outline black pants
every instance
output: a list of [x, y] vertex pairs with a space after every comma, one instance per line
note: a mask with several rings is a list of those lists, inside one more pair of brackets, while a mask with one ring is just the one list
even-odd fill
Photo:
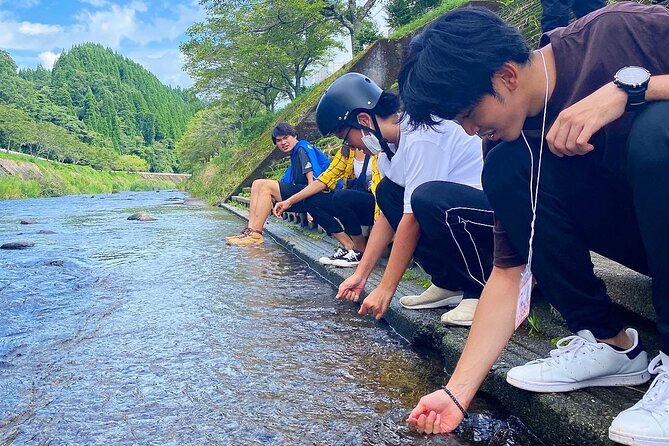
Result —
[[573, 10], [575, 17], [580, 18], [587, 14], [604, 6], [606, 2], [603, 0], [541, 0], [542, 8], [541, 28], [544, 33], [556, 28], [567, 26], [570, 16], [570, 10]]
[[[594, 274], [589, 251], [594, 251], [641, 273], [651, 275], [653, 279], [653, 298], [664, 352], [669, 352], [669, 239], [666, 227], [669, 217], [669, 101], [651, 103], [635, 118], [624, 153], [613, 153], [600, 146], [587, 155], [557, 158], [544, 146], [533, 250], [532, 271], [543, 292], [562, 315], [573, 332], [589, 328], [598, 339], [614, 337], [624, 327], [607, 293], [604, 283]], [[529, 191], [530, 163], [529, 152], [522, 138], [514, 142], [501, 144], [488, 153], [483, 175], [484, 189], [513, 246], [523, 258], [527, 258], [531, 215]], [[533, 147], [536, 171], [537, 148]]]
[[[432, 181], [417, 187], [411, 198], [412, 209], [421, 229], [421, 233], [414, 257], [430, 276], [433, 284], [439, 287], [454, 290], [462, 290], [465, 298], [479, 298], [492, 267], [492, 237], [493, 213], [483, 192], [474, 188], [456, 183], [440, 181]], [[376, 190], [377, 200], [380, 208], [392, 227], [396, 231], [403, 214], [403, 201], [404, 189], [385, 177], [379, 184]]]
[[[327, 192], [321, 192], [293, 205], [290, 209], [291, 212], [304, 213], [309, 213], [313, 218], [315, 223], [319, 225], [326, 231], [328, 235], [342, 231], [341, 226], [334, 216], [334, 210], [332, 196], [334, 194]], [[281, 199], [284, 200], [296, 194], [308, 185], [298, 185], [279, 182]]]
[[354, 189], [342, 189], [334, 192], [332, 197], [333, 201], [335, 215], [344, 227], [344, 231], [350, 236], [358, 236], [362, 235], [362, 231], [361, 226], [368, 226], [372, 225], [374, 221], [375, 199], [372, 193]]

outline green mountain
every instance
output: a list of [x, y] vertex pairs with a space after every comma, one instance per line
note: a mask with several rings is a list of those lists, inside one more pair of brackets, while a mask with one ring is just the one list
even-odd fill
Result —
[[76, 45], [61, 55], [51, 71], [41, 68], [17, 71], [16, 64], [6, 52], [0, 50], [0, 147], [7, 148], [76, 164], [88, 164], [100, 169], [111, 168], [133, 170], [130, 165], [140, 166], [136, 158], [142, 159], [151, 171], [173, 171], [178, 169], [173, 151], [174, 141], [182, 135], [188, 122], [200, 105], [195, 96], [183, 89], [165, 86], [152, 74], [136, 63], [99, 44]]

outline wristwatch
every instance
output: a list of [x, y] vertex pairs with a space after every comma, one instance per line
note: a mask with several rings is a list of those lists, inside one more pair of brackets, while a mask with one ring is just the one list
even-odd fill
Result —
[[638, 109], [646, 103], [645, 97], [645, 93], [647, 89], [651, 74], [647, 69], [636, 66], [626, 66], [617, 71], [614, 77], [614, 83], [620, 88], [626, 92], [628, 96], [626, 110], [630, 111]]

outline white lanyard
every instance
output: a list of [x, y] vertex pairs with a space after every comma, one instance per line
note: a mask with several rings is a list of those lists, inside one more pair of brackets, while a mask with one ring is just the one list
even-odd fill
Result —
[[521, 275], [518, 300], [516, 311], [515, 325], [516, 329], [529, 314], [531, 294], [533, 282], [531, 267], [533, 252], [533, 241], [535, 232], [540, 174], [543, 151], [546, 119], [549, 87], [547, 67], [544, 55], [541, 51], [538, 51], [543, 61], [546, 85], [540, 145], [536, 184], [534, 190], [532, 189], [533, 181], [534, 159], [531, 147], [523, 131], [520, 132], [525, 142], [529, 152], [531, 164], [529, 188], [530, 194], [530, 201], [532, 212], [531, 228], [529, 240], [529, 246], [527, 263], [525, 268]]

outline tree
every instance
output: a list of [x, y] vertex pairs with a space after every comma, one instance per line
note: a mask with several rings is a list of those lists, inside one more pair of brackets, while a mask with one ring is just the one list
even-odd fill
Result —
[[220, 153], [223, 147], [230, 146], [234, 143], [236, 137], [237, 123], [232, 109], [219, 105], [202, 110], [196, 114], [189, 124], [187, 130], [181, 139], [177, 142], [175, 150], [179, 163], [183, 170], [191, 171], [207, 162]]
[[365, 22], [369, 17], [372, 9], [378, 0], [366, 0], [362, 6], [358, 6], [357, 0], [324, 0], [324, 5], [321, 12], [324, 16], [337, 22], [347, 29], [349, 33], [352, 52], [354, 56], [363, 49], [358, 43], [360, 40], [359, 35], [363, 30], [365, 26]]
[[385, 6], [388, 23], [392, 28], [397, 28], [406, 24], [426, 13], [430, 9], [440, 5], [442, 0], [388, 0]]
[[339, 45], [334, 37], [338, 32], [333, 22], [323, 19], [321, 2], [309, 0], [265, 0], [245, 1], [203, 0], [207, 11], [206, 21], [192, 26], [187, 33], [190, 39], [180, 47], [186, 57], [186, 69], [196, 81], [195, 88], [215, 99], [224, 94], [240, 97], [246, 96], [259, 103], [268, 111], [272, 111], [276, 99], [280, 95], [292, 100], [303, 91], [302, 80], [312, 67], [327, 62], [331, 56], [330, 49]]
[[365, 19], [362, 28], [356, 37], [356, 47], [361, 51], [371, 44], [378, 40], [382, 37], [376, 24], [373, 20]]

